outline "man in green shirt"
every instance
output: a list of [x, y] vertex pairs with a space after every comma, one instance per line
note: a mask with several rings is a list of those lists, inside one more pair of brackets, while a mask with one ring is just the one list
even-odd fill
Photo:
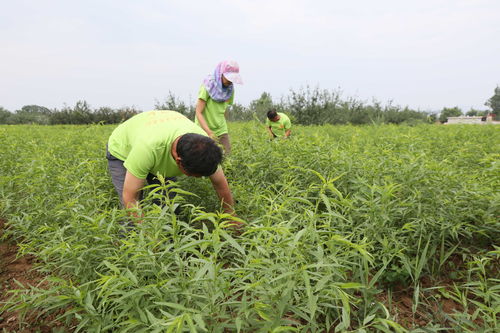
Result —
[[286, 114], [277, 112], [274, 109], [267, 112], [267, 116], [266, 123], [268, 131], [272, 138], [280, 137], [287, 138], [291, 135], [291, 122], [289, 118]]
[[[218, 196], [222, 202], [224, 211], [230, 214], [234, 214], [234, 201], [227, 181], [223, 171], [219, 165], [222, 159], [222, 149], [199, 127], [177, 111], [147, 111], [136, 115], [118, 126], [109, 137], [107, 149], [108, 166], [114, 186], [120, 198], [122, 205], [126, 208], [137, 208], [141, 190], [146, 182], [150, 183], [154, 176], [161, 175], [171, 180], [183, 174], [194, 177], [208, 176]], [[238, 221], [233, 225], [239, 225]]]

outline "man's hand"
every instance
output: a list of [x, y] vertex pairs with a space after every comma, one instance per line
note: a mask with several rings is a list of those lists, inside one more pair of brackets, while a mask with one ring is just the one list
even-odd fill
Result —
[[136, 177], [131, 173], [127, 170], [124, 183], [122, 196], [124, 207], [127, 209], [131, 209], [129, 215], [137, 218], [141, 218], [140, 213], [137, 211], [139, 207], [138, 203], [138, 199], [140, 191], [144, 185], [146, 179], [141, 179]]
[[271, 140], [277, 137], [274, 133], [271, 128], [271, 127], [270, 125], [267, 129], [270, 136], [270, 138]]
[[217, 139], [213, 132], [211, 131], [203, 115], [204, 110], [205, 110], [206, 103], [207, 102], [202, 99], [198, 99], [195, 111], [195, 116], [199, 123], [202, 129], [206, 132], [209, 137], [216, 141], [218, 141], [215, 139]]
[[209, 177], [216, 192], [218, 196], [222, 203], [223, 207], [225, 213], [233, 215], [235, 214], [234, 209], [234, 201], [226, 178], [223, 172], [222, 168], [219, 167], [214, 174]]
[[213, 140], [217, 142], [218, 142], [218, 139], [216, 135], [210, 130], [208, 130], [207, 133], [208, 136]]

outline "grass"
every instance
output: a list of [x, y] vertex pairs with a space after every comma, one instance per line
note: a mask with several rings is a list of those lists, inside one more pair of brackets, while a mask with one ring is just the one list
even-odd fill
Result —
[[[499, 243], [499, 131], [493, 126], [326, 126], [295, 127], [292, 140], [269, 142], [262, 126], [254, 122], [230, 124], [233, 152], [223, 165], [236, 200], [238, 216], [249, 223], [245, 233], [238, 237], [228, 232], [224, 222], [230, 217], [221, 213], [209, 180], [181, 178], [178, 184], [183, 191], [163, 208], [150, 204], [154, 191], [144, 202], [146, 221], [122, 237], [125, 214], [120, 209], [107, 172], [104, 155], [105, 143], [113, 126], [1, 126], [0, 200], [2, 215], [9, 222], [8, 236], [19, 239], [22, 252], [36, 255], [44, 264], [39, 268], [49, 275], [49, 288], [15, 292], [13, 300], [4, 306], [25, 311], [37, 309], [48, 312], [64, 308], [67, 322], [78, 322], [77, 331], [108, 332], [194, 332], [255, 331], [270, 332], [377, 331], [438, 330], [470, 331], [498, 329], [499, 292], [498, 287]], [[448, 299], [460, 305], [461, 310], [429, 318], [425, 324], [403, 324], [388, 303], [380, 301], [381, 294], [392, 295], [398, 285], [412, 290], [412, 314], [435, 311], [428, 304]], [[449, 281], [446, 285], [423, 286], [423, 279]], [[184, 209], [179, 216], [172, 213], [176, 203]], [[457, 256], [463, 265], [449, 270]]]

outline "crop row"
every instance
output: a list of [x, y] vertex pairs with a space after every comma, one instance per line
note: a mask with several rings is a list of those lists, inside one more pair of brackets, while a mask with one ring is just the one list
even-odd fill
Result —
[[[104, 152], [106, 140], [113, 126], [0, 126], [0, 215], [8, 221], [8, 236], [19, 241], [22, 252], [36, 255], [41, 263], [39, 269], [48, 275], [49, 287], [33, 287], [30, 292], [18, 291], [7, 307], [28, 311], [38, 309], [45, 313], [65, 308], [63, 316], [79, 330], [94, 332], [190, 332], [259, 331], [265, 332], [382, 331], [407, 331], [390, 304], [381, 300], [399, 287], [411, 289], [413, 314], [424, 311], [429, 297], [453, 300], [462, 310], [427, 319], [426, 331], [496, 329], [500, 300], [498, 271], [500, 228], [500, 168], [499, 131], [493, 126], [309, 126], [295, 126], [292, 139], [269, 142], [262, 127], [256, 122], [229, 124], [234, 153], [224, 161], [224, 168], [234, 195], [239, 218], [247, 222], [247, 229], [240, 237], [230, 233], [224, 224], [230, 217], [221, 213], [212, 188], [206, 179], [181, 178], [174, 189], [179, 195], [161, 207], [150, 203], [159, 192], [151, 189], [144, 203], [145, 221], [140, 225], [125, 227], [126, 217], [119, 204], [107, 173]], [[423, 284], [423, 278], [437, 282], [431, 287]], [[455, 281], [445, 287], [439, 284], [441, 280]], [[180, 214], [173, 213], [177, 204], [183, 208]]]

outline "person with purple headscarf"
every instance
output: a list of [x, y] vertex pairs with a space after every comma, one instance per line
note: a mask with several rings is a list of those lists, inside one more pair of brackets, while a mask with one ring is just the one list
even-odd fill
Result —
[[217, 66], [214, 72], [206, 77], [199, 90], [195, 116], [195, 123], [201, 127], [211, 138], [222, 144], [226, 155], [230, 153], [231, 148], [229, 138], [226, 117], [226, 110], [229, 105], [233, 104], [234, 96], [234, 88], [233, 83], [243, 84], [239, 71], [239, 67], [236, 61], [222, 61]]

